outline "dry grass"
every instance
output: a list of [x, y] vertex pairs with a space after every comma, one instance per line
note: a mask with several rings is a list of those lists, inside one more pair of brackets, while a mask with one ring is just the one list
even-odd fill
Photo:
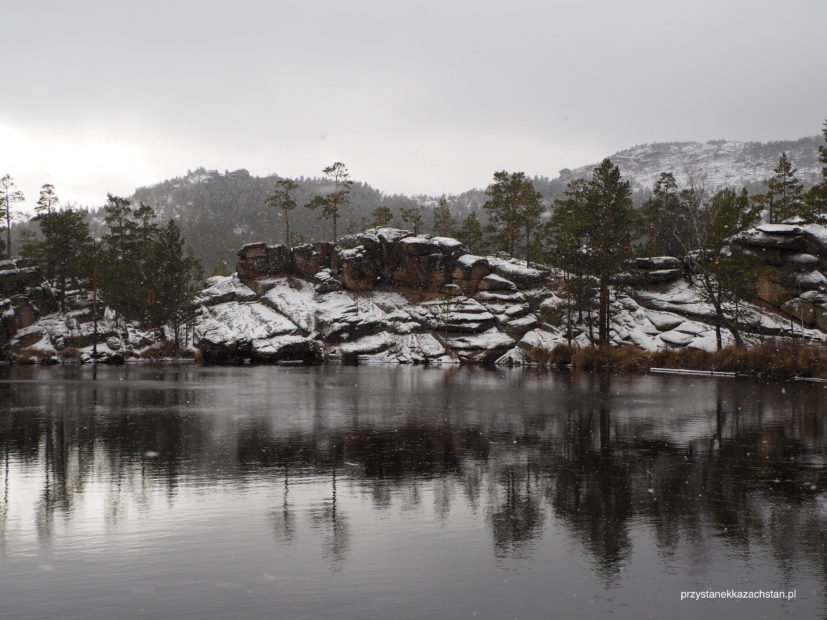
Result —
[[54, 353], [53, 351], [49, 352], [38, 349], [24, 348], [17, 351], [8, 353], [8, 361], [19, 364], [36, 364], [53, 357]]
[[59, 356], [63, 359], [79, 359], [81, 356], [81, 351], [74, 347], [65, 347], [59, 351]]
[[562, 367], [570, 364], [575, 369], [590, 370], [602, 368], [613, 368], [625, 370], [642, 370], [654, 367], [678, 369], [718, 371], [765, 377], [784, 378], [802, 377], [817, 378], [827, 378], [827, 347], [795, 341], [770, 341], [749, 348], [727, 347], [717, 352], [709, 352], [696, 349], [665, 349], [649, 352], [631, 346], [574, 348], [560, 344], [551, 351], [537, 348], [529, 350], [530, 359], [542, 366]]
[[176, 348], [174, 342], [170, 340], [164, 340], [141, 351], [138, 357], [151, 360], [175, 358], [191, 358], [195, 357], [193, 350], [182, 348]]

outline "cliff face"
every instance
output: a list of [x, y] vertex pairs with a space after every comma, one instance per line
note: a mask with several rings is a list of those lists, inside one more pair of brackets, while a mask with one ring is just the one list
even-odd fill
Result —
[[410, 362], [442, 361], [493, 362], [516, 345], [519, 338], [539, 324], [531, 314], [528, 300], [512, 280], [538, 286], [551, 280], [548, 269], [526, 267], [516, 262], [470, 255], [461, 243], [451, 238], [415, 236], [406, 231], [385, 228], [343, 238], [339, 244], [320, 243], [292, 248], [253, 243], [240, 249], [236, 276], [216, 279], [200, 296], [201, 307], [194, 334], [206, 361], [222, 361], [242, 357], [257, 361], [320, 361], [326, 358], [369, 358]]
[[773, 272], [759, 283], [758, 292], [760, 298], [786, 316], [800, 324], [827, 331], [827, 252], [827, 227], [813, 224], [762, 224], [743, 236], [742, 242], [759, 255], [766, 264], [775, 268]]
[[[397, 229], [377, 229], [342, 239], [339, 244], [320, 243], [289, 248], [259, 243], [240, 249], [236, 276], [210, 279], [211, 286], [200, 294], [194, 337], [206, 361], [252, 360], [257, 362], [318, 361], [332, 359], [372, 361], [526, 363], [538, 349], [549, 349], [569, 339], [564, 330], [563, 303], [556, 293], [561, 275], [547, 268], [514, 260], [470, 255], [457, 240], [414, 235]], [[711, 349], [715, 348], [714, 313], [685, 276], [681, 261], [667, 256], [637, 261], [644, 284], [631, 292], [612, 291], [612, 339], [615, 345], [629, 344], [651, 350], [666, 346]], [[827, 249], [816, 245], [822, 226], [806, 231], [762, 227], [752, 232], [746, 242], [769, 259], [808, 267], [799, 280], [812, 283], [800, 296], [787, 289], [774, 300], [777, 309], [748, 305], [742, 324], [747, 341], [790, 336], [819, 341], [825, 338], [816, 319], [802, 323], [800, 314], [791, 315], [792, 303], [824, 304], [822, 273], [813, 267], [813, 258], [787, 256], [780, 249], [763, 247], [772, 239], [789, 246], [792, 253], [801, 254], [802, 234], [820, 267], [827, 258]], [[590, 344], [590, 331], [585, 323], [574, 328], [574, 343], [584, 346]], [[731, 344], [731, 337], [724, 333], [724, 344]]]

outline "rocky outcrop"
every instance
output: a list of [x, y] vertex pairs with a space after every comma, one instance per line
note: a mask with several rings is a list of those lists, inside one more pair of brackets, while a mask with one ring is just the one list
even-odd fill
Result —
[[[597, 319], [586, 312], [571, 315], [561, 293], [561, 275], [550, 268], [508, 258], [472, 255], [455, 239], [412, 235], [406, 231], [382, 227], [343, 238], [338, 244], [316, 243], [290, 248], [249, 243], [239, 251], [238, 272], [232, 276], [211, 278], [195, 299], [196, 314], [189, 326], [191, 341], [208, 363], [319, 363], [326, 360], [360, 362], [525, 364], [564, 342], [586, 347], [593, 342]], [[611, 291], [610, 342], [652, 350], [664, 347], [684, 347], [710, 350], [716, 347], [715, 311], [699, 294], [683, 262], [671, 257], [638, 258], [628, 271], [632, 282]], [[790, 337], [825, 342], [824, 252], [819, 244], [825, 237], [823, 228], [792, 225], [766, 227], [740, 240], [754, 250], [793, 278], [796, 293], [776, 282], [772, 306], [742, 303], [738, 320], [746, 343], [769, 337]], [[13, 310], [21, 289], [35, 302], [43, 288], [39, 275], [18, 264], [0, 283], [11, 295], [0, 299], [5, 315], [17, 321], [7, 350], [26, 350], [55, 358], [74, 348], [81, 360], [89, 359], [93, 337], [89, 299], [68, 299], [68, 312], [45, 314], [39, 305], [34, 316]], [[110, 312], [98, 316], [98, 351], [107, 359], [128, 359], [156, 342], [158, 337], [126, 324], [118, 326]], [[724, 330], [723, 344], [732, 344], [732, 337]], [[776, 236], [787, 240], [770, 243]]]
[[[470, 255], [457, 240], [417, 235], [384, 227], [343, 238], [336, 246], [320, 244], [300, 246], [289, 251], [279, 246], [247, 245], [239, 253], [238, 275], [216, 281], [200, 296], [203, 300], [195, 328], [195, 339], [207, 360], [296, 361], [313, 362], [327, 359], [421, 363], [473, 362], [478, 363], [526, 363], [539, 351], [570, 340], [579, 345], [590, 345], [594, 330], [585, 317], [567, 334], [565, 304], [555, 291], [561, 278], [552, 269], [513, 259]], [[612, 291], [610, 336], [614, 344], [630, 344], [650, 350], [662, 347], [716, 348], [715, 311], [697, 295], [683, 262], [673, 257], [638, 258], [633, 267], [641, 286], [628, 292]], [[748, 341], [771, 336], [824, 339], [823, 332], [805, 328], [763, 308], [746, 305], [742, 326]], [[819, 256], [798, 250], [785, 261], [808, 269]], [[295, 349], [278, 348], [289, 338]], [[731, 342], [728, 333], [723, 334], [724, 343]]]
[[[137, 358], [158, 342], [159, 330], [153, 333], [144, 332], [131, 324], [116, 320], [114, 313], [100, 304], [96, 304], [97, 322], [92, 312], [93, 302], [89, 293], [74, 291], [63, 292], [65, 312], [60, 312], [55, 293], [43, 277], [39, 268], [22, 258], [0, 261], [0, 359], [21, 362], [55, 363], [66, 360], [92, 361], [115, 362], [121, 362], [131, 357]], [[236, 298], [236, 291], [220, 289], [224, 298]]]
[[248, 360], [258, 362], [317, 362], [323, 359], [396, 361], [403, 362], [494, 362], [517, 345], [520, 338], [540, 325], [521, 291], [551, 282], [551, 271], [514, 260], [470, 255], [457, 239], [417, 235], [400, 229], [380, 228], [345, 237], [336, 244], [307, 244], [290, 249], [258, 243], [246, 245], [240, 250], [236, 276], [213, 279], [197, 299], [199, 306], [193, 336], [206, 361]]
[[51, 288], [45, 283], [38, 267], [23, 259], [18, 258], [0, 261], [0, 349], [12, 341], [18, 332], [31, 326], [41, 317], [57, 309], [57, 304]]
[[827, 226], [791, 222], [779, 224], [762, 224], [741, 236], [739, 242], [761, 257], [766, 264], [774, 269], [758, 283], [758, 294], [761, 299], [775, 308], [783, 315], [802, 326], [827, 330]]
[[[312, 279], [320, 272], [326, 271], [348, 291], [367, 291], [386, 286], [414, 288], [435, 293], [448, 284], [456, 284], [467, 294], [473, 294], [481, 278], [491, 272], [487, 260], [478, 257], [468, 265], [468, 255], [463, 245], [455, 239], [440, 237], [416, 236], [409, 232], [390, 228], [380, 228], [341, 238], [337, 246], [327, 243], [305, 244], [291, 249], [281, 245], [269, 246], [263, 243], [246, 244], [238, 253], [237, 272], [242, 281], [287, 276]], [[516, 267], [512, 270], [515, 276], [538, 282], [548, 275], [536, 270]], [[509, 265], [503, 261], [506, 270]]]

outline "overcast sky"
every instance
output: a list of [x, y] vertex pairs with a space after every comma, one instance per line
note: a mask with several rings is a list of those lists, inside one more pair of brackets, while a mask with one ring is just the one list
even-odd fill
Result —
[[354, 177], [388, 193], [452, 193], [486, 185], [496, 169], [555, 177], [559, 169], [591, 163], [622, 148], [653, 141], [726, 139], [745, 140], [793, 139], [818, 133], [827, 114], [827, 0], [700, 0], [436, 1], [396, 2], [392, 0], [215, 1], [13, 0], [4, 4], [0, 104], [0, 174], [11, 173], [32, 205], [43, 182], [53, 183], [61, 199], [91, 205], [103, 204], [107, 192], [123, 194], [201, 166], [220, 170], [246, 168], [252, 173], [315, 176], [332, 161], [345, 161]]

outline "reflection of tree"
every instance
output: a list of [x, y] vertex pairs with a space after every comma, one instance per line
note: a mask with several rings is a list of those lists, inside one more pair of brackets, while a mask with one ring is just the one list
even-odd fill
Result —
[[494, 502], [488, 514], [496, 551], [499, 556], [525, 556], [530, 550], [533, 542], [539, 537], [545, 516], [540, 505], [540, 499], [536, 493], [532, 493], [532, 483], [529, 466], [521, 467], [513, 465], [506, 467], [500, 474], [502, 498]]
[[[288, 542], [298, 537], [303, 513], [321, 539], [324, 557], [337, 569], [343, 565], [351, 545], [350, 511], [339, 486], [344, 482], [367, 500], [363, 505], [395, 518], [397, 508], [409, 518], [431, 505], [437, 520], [448, 522], [464, 509], [484, 513], [497, 556], [526, 557], [541, 543], [546, 517], [553, 515], [592, 559], [603, 580], [612, 581], [630, 553], [633, 529], [645, 527], [665, 557], [688, 548], [694, 566], [702, 569], [720, 549], [744, 558], [767, 546], [783, 574], [806, 562], [827, 577], [827, 518], [817, 496], [827, 488], [827, 471], [819, 463], [827, 445], [827, 409], [822, 394], [808, 386], [788, 385], [784, 396], [777, 387], [721, 381], [703, 395], [706, 409], [688, 423], [709, 426], [683, 435], [674, 429], [687, 421], [678, 416], [660, 421], [661, 412], [640, 413], [637, 403], [624, 401], [627, 380], [600, 374], [570, 377], [569, 382], [526, 373], [488, 375], [481, 371], [406, 375], [424, 383], [393, 383], [394, 394], [434, 387], [429, 377], [437, 376], [441, 392], [391, 417], [375, 412], [372, 399], [328, 390], [307, 404], [309, 423], [292, 416], [289, 427], [277, 413], [263, 412], [235, 417], [216, 415], [208, 407], [194, 414], [186, 403], [199, 395], [171, 384], [144, 391], [106, 379], [113, 371], [101, 369], [97, 383], [30, 384], [22, 391], [0, 383], [0, 452], [3, 462], [0, 538], [15, 488], [15, 468], [37, 473], [38, 486], [32, 503], [40, 537], [47, 540], [61, 518], [71, 519], [91, 484], [100, 487], [108, 501], [102, 517], [114, 524], [132, 509], [150, 510], [152, 497], [160, 490], [171, 497], [194, 477], [212, 484], [260, 479], [271, 481], [275, 492], [272, 521], [276, 538]], [[296, 480], [325, 486], [322, 502], [308, 507], [294, 492]], [[495, 379], [497, 389], [475, 394], [475, 386], [487, 384]], [[550, 384], [548, 392], [536, 390], [537, 381]], [[506, 401], [495, 401], [502, 384]]]
[[5, 543], [6, 525], [8, 517], [9, 499], [9, 479], [10, 475], [9, 458], [9, 448], [6, 444], [4, 447], [3, 468], [3, 480], [2, 503], [0, 506], [0, 547], [4, 547]]
[[290, 505], [289, 500], [289, 478], [288, 474], [289, 466], [285, 463], [284, 470], [283, 500], [281, 508], [273, 512], [274, 530], [277, 538], [285, 542], [293, 542], [296, 535], [296, 519], [294, 511]]
[[[554, 473], [554, 483], [551, 491], [551, 502], [555, 511], [571, 528], [574, 534], [595, 557], [601, 573], [608, 578], [616, 572], [629, 550], [628, 522], [633, 513], [628, 460], [621, 454], [617, 454], [606, 444], [601, 445], [596, 452], [592, 445], [592, 437], [607, 421], [596, 419], [591, 411], [570, 418], [571, 427], [566, 429], [569, 442], [567, 458], [563, 461], [552, 462], [551, 466]], [[605, 410], [600, 415], [609, 415]]]
[[331, 474], [331, 497], [324, 500], [322, 506], [311, 509], [309, 513], [311, 524], [314, 529], [321, 533], [322, 539], [323, 556], [331, 565], [334, 570], [340, 570], [350, 543], [350, 529], [346, 518], [337, 507], [337, 481], [335, 467]]

